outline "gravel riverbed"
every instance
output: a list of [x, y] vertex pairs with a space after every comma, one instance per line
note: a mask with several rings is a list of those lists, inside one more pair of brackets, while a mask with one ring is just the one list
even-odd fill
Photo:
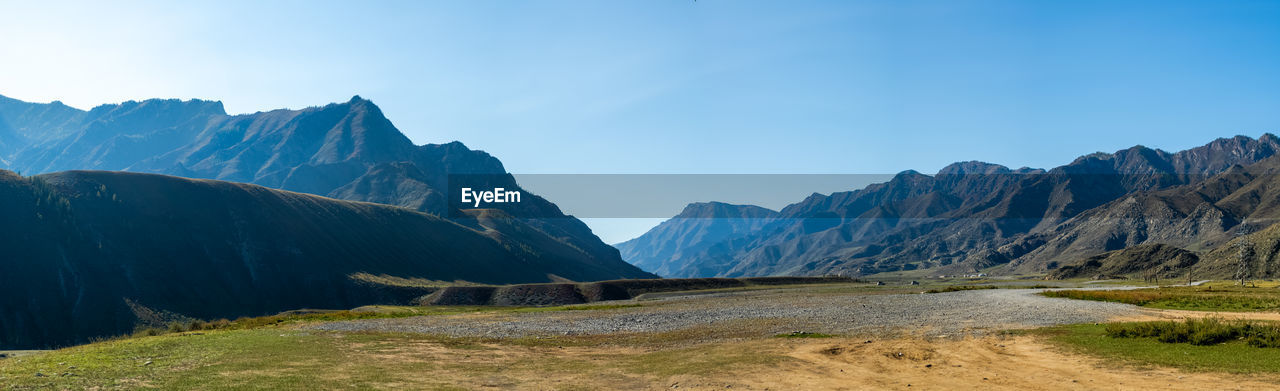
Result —
[[314, 329], [341, 331], [371, 331], [423, 333], [463, 337], [495, 337], [499, 338], [627, 333], [664, 332], [703, 326], [722, 326], [767, 335], [798, 331], [838, 334], [891, 333], [902, 332], [926, 335], [948, 335], [1065, 324], [1100, 322], [1116, 317], [1139, 315], [1142, 310], [1132, 305], [1044, 297], [1036, 294], [1041, 289], [992, 289], [930, 294], [882, 294], [815, 292], [801, 290], [747, 291], [673, 297], [640, 302], [640, 307], [576, 311], [508, 312], [331, 322], [307, 326]]

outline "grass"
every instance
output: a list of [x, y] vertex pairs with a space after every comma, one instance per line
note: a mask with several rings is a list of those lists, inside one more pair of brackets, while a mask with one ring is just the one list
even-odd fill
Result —
[[1186, 319], [1181, 322], [1148, 322], [1107, 324], [1106, 331], [1109, 338], [1153, 338], [1166, 344], [1218, 345], [1230, 341], [1243, 341], [1250, 346], [1259, 347], [1280, 347], [1280, 326], [1270, 322], [1256, 322], [1256, 320], [1225, 320], [1214, 318]]
[[351, 310], [297, 310], [269, 316], [240, 318], [233, 321], [225, 319], [206, 321], [199, 320], [171, 323], [164, 327], [148, 327], [140, 328], [130, 335], [102, 339], [105, 340], [164, 335], [174, 333], [220, 330], [242, 330], [285, 326], [311, 322], [322, 322], [369, 319], [459, 314], [485, 312], [531, 312], [603, 310], [638, 307], [642, 304], [599, 304], [597, 305], [575, 305], [540, 307], [466, 306], [396, 306], [384, 305], [366, 306]]
[[[147, 327], [138, 329], [131, 335], [116, 338], [124, 338], [162, 335], [172, 333], [220, 330], [240, 330], [282, 326], [310, 322], [318, 322], [437, 315], [445, 315], [465, 313], [524, 309], [520, 307], [445, 306], [444, 306], [368, 306], [350, 310], [304, 310], [290, 311], [274, 315], [258, 317], [245, 317], [234, 320], [221, 319], [210, 321], [197, 320], [171, 323], [164, 327]], [[550, 307], [546, 310], [555, 310], [556, 307]]]
[[1259, 287], [1245, 287], [1225, 285], [1189, 286], [1122, 290], [1099, 290], [1095, 291], [1075, 290], [1052, 291], [1040, 293], [1045, 296], [1086, 300], [1117, 302], [1153, 308], [1210, 311], [1269, 311], [1280, 310], [1280, 289]]
[[1215, 318], [1204, 318], [1202, 319], [1187, 319], [1183, 321], [1167, 321], [1108, 324], [1105, 329], [1107, 336], [1114, 338], [1152, 338], [1165, 343], [1185, 343], [1204, 346], [1239, 340], [1253, 347], [1270, 348], [1280, 347], [1280, 326], [1270, 322], [1240, 320], [1228, 321]]
[[1047, 328], [1034, 331], [1053, 344], [1074, 351], [1128, 364], [1166, 366], [1187, 370], [1253, 374], [1280, 374], [1280, 349], [1262, 349], [1251, 346], [1244, 340], [1234, 340], [1208, 345], [1195, 345], [1188, 343], [1166, 343], [1154, 338], [1143, 337], [1133, 338], [1118, 338], [1108, 336], [1108, 328], [1118, 327], [1109, 325], [1082, 324]]
[[690, 331], [631, 338], [613, 335], [516, 339], [459, 338], [408, 333], [333, 332], [269, 326], [259, 328], [214, 330], [112, 340], [0, 361], [0, 387], [7, 390], [46, 389], [340, 389], [358, 385], [362, 389], [470, 389], [523, 387], [541, 389], [569, 389], [586, 384], [608, 384], [622, 388], [641, 388], [667, 376], [712, 374], [743, 367], [775, 364], [791, 359], [773, 348], [753, 348], [746, 342], [691, 343], [699, 337]]

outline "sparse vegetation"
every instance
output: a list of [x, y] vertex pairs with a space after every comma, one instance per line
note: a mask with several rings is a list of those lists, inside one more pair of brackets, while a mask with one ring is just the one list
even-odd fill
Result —
[[998, 289], [998, 286], [990, 285], [958, 285], [954, 286], [947, 286], [947, 287], [931, 289], [924, 293], [941, 293], [962, 291], [971, 290]]
[[1280, 347], [1280, 326], [1270, 322], [1235, 320], [1229, 321], [1216, 318], [1205, 318], [1201, 319], [1188, 319], [1181, 321], [1169, 321], [1107, 324], [1105, 331], [1108, 336], [1114, 338], [1152, 338], [1165, 343], [1188, 343], [1194, 345], [1213, 345], [1236, 340], [1242, 340], [1255, 347]]
[[1043, 289], [1054, 288], [1056, 287], [1040, 284], [1028, 286], [1010, 285], [956, 285], [930, 289], [924, 292], [929, 294], [938, 293], [942, 293], [973, 290], [1000, 289]]
[[1256, 287], [1222, 286], [1209, 286], [1187, 287], [1186, 286], [1127, 290], [1068, 290], [1042, 292], [1044, 296], [1085, 300], [1117, 302], [1154, 308], [1213, 311], [1267, 311], [1280, 310], [1280, 289]]
[[280, 326], [311, 322], [318, 322], [437, 315], [447, 315], [478, 312], [530, 312], [602, 310], [641, 307], [641, 304], [603, 304], [599, 305], [581, 305], [542, 307], [459, 306], [368, 306], [350, 310], [301, 310], [260, 317], [245, 317], [234, 320], [221, 319], [210, 321], [196, 320], [173, 322], [164, 327], [140, 327], [133, 334], [110, 339], [155, 336], [177, 333], [218, 330], [241, 330]]
[[[1186, 343], [1163, 343], [1155, 337], [1147, 338], [1117, 338], [1109, 336], [1109, 330], [1117, 330], [1121, 327], [1149, 327], [1145, 326], [1127, 326], [1080, 324], [1039, 329], [1033, 333], [1045, 336], [1047, 341], [1070, 350], [1124, 363], [1143, 365], [1158, 365], [1193, 371], [1207, 371], [1237, 373], [1280, 373], [1280, 349], [1260, 349], [1249, 345], [1247, 341], [1237, 339], [1215, 344], [1201, 345]], [[1214, 334], [1216, 327], [1199, 326], [1206, 338]], [[1269, 338], [1260, 335], [1260, 339]], [[1158, 328], [1169, 326], [1154, 326]]]

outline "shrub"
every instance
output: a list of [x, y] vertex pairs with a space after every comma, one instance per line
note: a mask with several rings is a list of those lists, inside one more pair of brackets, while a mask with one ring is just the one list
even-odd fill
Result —
[[1152, 338], [1165, 343], [1186, 343], [1203, 346], [1214, 345], [1226, 342], [1244, 339], [1250, 346], [1261, 347], [1280, 347], [1280, 326], [1273, 323], [1241, 320], [1229, 321], [1211, 317], [1200, 319], [1187, 319], [1180, 322], [1174, 321], [1163, 321], [1132, 323], [1120, 323], [1108, 324], [1105, 329], [1106, 335], [1115, 338]]
[[1246, 339], [1250, 346], [1268, 348], [1280, 348], [1280, 327], [1273, 324], [1267, 325], [1256, 325], [1251, 329]]

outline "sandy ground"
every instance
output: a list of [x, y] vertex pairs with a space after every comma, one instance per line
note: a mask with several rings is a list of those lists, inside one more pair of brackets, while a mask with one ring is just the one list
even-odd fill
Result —
[[863, 389], [1030, 390], [1086, 390], [1090, 389], [1137, 390], [1275, 389], [1280, 387], [1279, 379], [1208, 373], [1187, 373], [1170, 369], [1146, 369], [1109, 366], [1096, 359], [1061, 352], [1026, 336], [1001, 339], [993, 337], [959, 340], [894, 340], [866, 342], [813, 342], [794, 347], [789, 355], [799, 360], [770, 371], [739, 375], [739, 381], [756, 389], [859, 390]]
[[[461, 351], [430, 344], [405, 347], [378, 355], [377, 360], [443, 360], [455, 363], [459, 369], [418, 374], [448, 381], [451, 385], [467, 389], [533, 389], [762, 390], [1174, 390], [1280, 389], [1280, 377], [1250, 376], [1214, 373], [1190, 373], [1164, 368], [1118, 367], [1095, 358], [1065, 353], [1028, 336], [999, 337], [989, 336], [959, 339], [937, 338], [902, 338], [875, 340], [856, 338], [798, 339], [757, 339], [706, 345], [689, 353], [715, 356], [727, 351], [743, 351], [764, 356], [778, 356], [783, 358], [775, 363], [728, 365], [714, 372], [691, 375], [659, 375], [621, 370], [612, 365], [591, 365], [637, 357], [653, 350], [633, 347], [502, 347], [497, 349]], [[498, 371], [476, 371], [475, 365], [505, 369]], [[566, 360], [580, 363], [572, 365], [556, 364]]]

